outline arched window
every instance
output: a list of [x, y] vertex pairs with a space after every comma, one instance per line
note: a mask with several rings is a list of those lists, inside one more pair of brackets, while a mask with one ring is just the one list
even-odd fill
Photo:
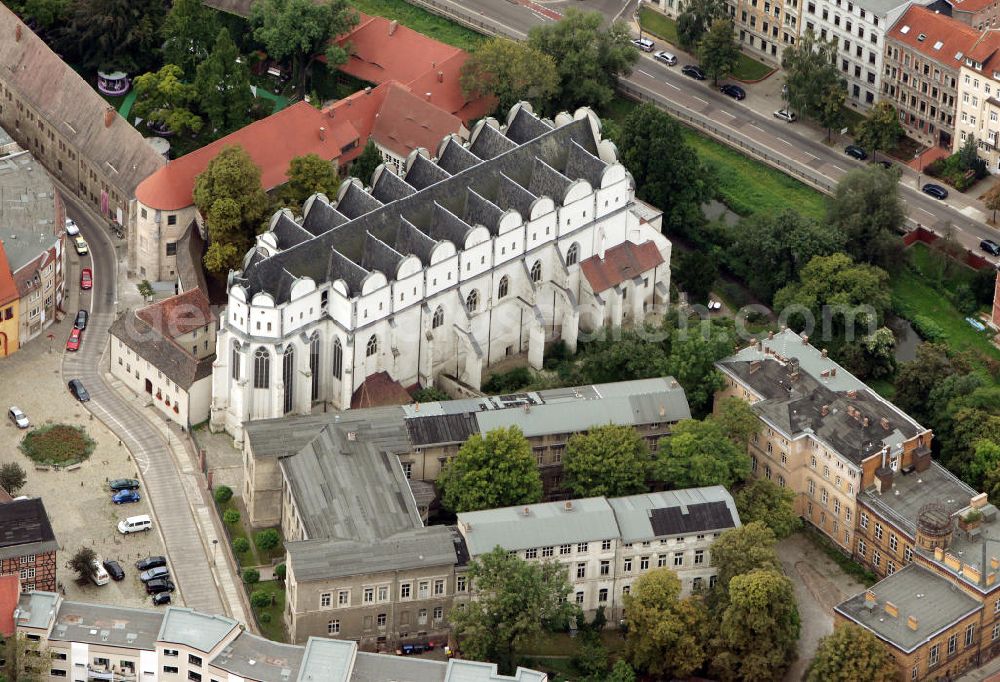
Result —
[[579, 243], [573, 243], [567, 252], [566, 258], [566, 262], [567, 266], [572, 265], [577, 263], [579, 259]]
[[540, 260], [536, 260], [532, 266], [530, 270], [530, 275], [532, 282], [540, 282], [542, 275], [542, 268]]
[[310, 355], [309, 364], [311, 375], [311, 400], [314, 401], [319, 398], [319, 371], [320, 341], [318, 332], [313, 332], [310, 339]]
[[500, 280], [498, 287], [498, 299], [501, 299], [507, 296], [509, 292], [509, 279], [505, 274]]
[[376, 335], [373, 334], [369, 339], [366, 346], [366, 357], [370, 357], [376, 355], [378, 352], [378, 341]]
[[292, 409], [294, 396], [293, 392], [294, 382], [294, 346], [288, 345], [285, 350], [283, 355], [282, 370], [282, 380], [284, 387], [284, 392], [283, 409], [284, 413], [289, 413]]
[[444, 324], [444, 312], [442, 307], [438, 306], [435, 311], [432, 320], [432, 328], [438, 328]]
[[231, 376], [233, 380], [238, 381], [240, 380], [241, 372], [241, 348], [238, 341], [233, 341], [231, 353]]
[[473, 290], [467, 297], [466, 302], [466, 306], [469, 312], [474, 312], [478, 309], [479, 299], [479, 295], [477, 290]]
[[254, 354], [254, 388], [269, 388], [270, 372], [270, 352], [262, 346], [257, 348]]
[[332, 362], [332, 375], [338, 380], [342, 378], [343, 358], [343, 351], [341, 342], [339, 338], [335, 338], [333, 345]]

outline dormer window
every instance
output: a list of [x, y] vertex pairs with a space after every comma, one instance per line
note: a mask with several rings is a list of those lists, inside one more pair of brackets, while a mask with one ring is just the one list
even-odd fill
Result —
[[919, 42], [922, 42], [926, 40], [926, 34], [922, 33], [920, 33], [917, 38]]

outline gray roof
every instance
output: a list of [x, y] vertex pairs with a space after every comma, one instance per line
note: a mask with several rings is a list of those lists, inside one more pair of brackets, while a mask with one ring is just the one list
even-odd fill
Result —
[[893, 476], [893, 487], [885, 493], [878, 492], [874, 486], [859, 493], [859, 500], [913, 537], [915, 537], [917, 516], [921, 507], [930, 502], [936, 502], [942, 504], [949, 516], [970, 505], [970, 499], [977, 494], [975, 490], [960, 480], [936, 462], [932, 461], [929, 468], [923, 472], [897, 473]]
[[335, 208], [329, 204], [328, 200], [321, 199], [315, 196], [313, 200], [305, 211], [302, 220], [302, 227], [314, 235], [321, 234], [347, 222], [348, 218], [341, 213]]
[[479, 163], [481, 159], [464, 147], [462, 143], [455, 137], [450, 137], [448, 143], [446, 144], [437, 161], [438, 165], [451, 174], [454, 174], [471, 167]]
[[358, 652], [353, 672], [350, 678], [350, 682], [446, 682], [447, 666], [445, 662], [412, 657], [401, 657], [362, 652]]
[[108, 334], [120, 340], [140, 357], [146, 360], [184, 390], [189, 390], [195, 382], [211, 376], [215, 354], [199, 360], [173, 340], [163, 335], [154, 327], [134, 313], [127, 313], [120, 316], [112, 324]]
[[40, 554], [57, 551], [58, 547], [42, 498], [30, 498], [0, 503], [0, 559], [8, 559], [31, 554]]
[[19, 598], [18, 607], [14, 614], [15, 623], [19, 626], [40, 629], [47, 629], [56, 616], [56, 610], [60, 597], [54, 593], [33, 591], [29, 593], [22, 593]]
[[302, 665], [297, 680], [299, 682], [347, 682], [353, 662], [357, 653], [357, 644], [352, 641], [337, 640], [315, 637], [310, 637], [306, 643]]
[[211, 665], [244, 678], [265, 682], [290, 682], [299, 668], [304, 655], [304, 647], [276, 642], [244, 631], [229, 644], [211, 661]]
[[[881, 15], [885, 15], [894, 10], [905, 6], [911, 4], [911, 0], [858, 0], [857, 5], [866, 10]], [[889, 26], [883, 26], [884, 33], [888, 31]]]
[[464, 535], [470, 554], [476, 556], [489, 552], [498, 545], [508, 550], [516, 550], [613, 539], [620, 535], [613, 510], [604, 497], [595, 497], [574, 500], [570, 502], [553, 502], [470, 512], [458, 514], [458, 524]]
[[360, 423], [398, 420], [402, 421], [404, 413], [400, 406], [388, 406], [345, 411], [337, 413], [331, 413], [250, 421], [244, 424], [245, 437], [255, 457], [271, 457], [291, 455], [297, 452], [307, 445], [328, 425], [333, 424], [351, 425]]
[[168, 606], [165, 612], [158, 636], [160, 642], [183, 644], [205, 652], [211, 651], [215, 647], [230, 633], [240, 625], [237, 621], [223, 616], [206, 614], [187, 608]]
[[405, 182], [398, 176], [387, 166], [383, 170], [374, 186], [372, 188], [372, 195], [381, 202], [386, 203], [411, 195], [416, 191], [413, 187]]
[[102, 605], [89, 603], [63, 601], [59, 608], [50, 639], [57, 641], [75, 642], [137, 649], [154, 650], [166, 613], [161, 611]]
[[614, 513], [620, 532], [621, 541], [628, 543], [646, 541], [660, 537], [727, 530], [742, 525], [732, 496], [721, 486], [707, 487], [649, 493], [609, 499], [608, 502]]
[[55, 191], [52, 183], [40, 162], [27, 151], [0, 158], [0, 240], [6, 253], [11, 272], [15, 273], [36, 259], [41, 254], [55, 245], [63, 231], [63, 225], [56, 225]]
[[547, 676], [541, 672], [519, 667], [513, 676], [502, 675], [498, 673], [496, 664], [483, 662], [458, 659], [451, 659], [448, 663], [446, 682], [545, 682]]
[[[866, 593], [862, 592], [836, 606], [836, 611], [870, 630], [881, 639], [890, 643], [904, 652], [912, 652], [935, 635], [983, 607], [978, 601], [965, 593], [952, 582], [919, 565], [910, 563], [870, 588], [876, 600], [866, 602]], [[886, 611], [887, 602], [899, 610], [895, 617]], [[916, 618], [916, 630], [909, 626], [909, 617]]]
[[552, 126], [530, 113], [526, 107], [520, 105], [507, 127], [506, 132], [507, 137], [518, 144], [522, 144], [543, 134], [551, 130]]

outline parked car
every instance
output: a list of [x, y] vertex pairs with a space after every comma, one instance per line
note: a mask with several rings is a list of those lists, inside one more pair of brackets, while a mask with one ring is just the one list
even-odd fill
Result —
[[867, 153], [864, 149], [859, 146], [851, 144], [844, 148], [845, 153], [849, 156], [857, 160], [862, 161], [867, 159]]
[[653, 41], [647, 38], [636, 38], [631, 41], [634, 46], [641, 50], [645, 52], [652, 52], [654, 48], [654, 44]]
[[94, 572], [91, 576], [92, 581], [99, 586], [107, 585], [109, 581], [109, 575], [102, 565], [99, 557], [95, 557], [91, 562]]
[[65, 220], [65, 230], [68, 236], [73, 237], [78, 236], [80, 233], [79, 227], [77, 225], [72, 219], [67, 217]]
[[149, 515], [143, 514], [122, 519], [117, 525], [117, 530], [123, 535], [151, 530], [152, 526], [152, 521]]
[[167, 592], [174, 592], [175, 586], [173, 582], [167, 579], [155, 579], [145, 583], [147, 594], [155, 594]]
[[66, 344], [66, 351], [76, 351], [79, 349], [82, 339], [82, 331], [79, 327], [74, 327], [71, 332]]
[[939, 200], [945, 200], [948, 196], [948, 191], [943, 186], [932, 183], [927, 183], [922, 186], [921, 191], [930, 196]]
[[773, 112], [773, 116], [778, 119], [787, 122], [794, 122], [797, 118], [794, 113], [786, 109], [780, 109], [780, 110]]
[[71, 393], [79, 402], [86, 402], [90, 400], [90, 396], [79, 379], [71, 379], [68, 383], [68, 387]]
[[724, 94], [739, 101], [745, 99], [746, 95], [745, 90], [740, 86], [733, 84], [725, 84], [720, 87], [720, 91]]
[[1000, 256], [1000, 244], [990, 239], [985, 239], [981, 241], [980, 245], [980, 249], [994, 256]]
[[73, 238], [74, 247], [78, 255], [82, 256], [89, 254], [89, 248], [86, 241], [79, 234]]
[[125, 575], [124, 570], [118, 562], [114, 560], [106, 560], [102, 563], [104, 568], [113, 580], [120, 581], [124, 579]]
[[436, 645], [432, 642], [427, 643], [410, 643], [401, 645], [396, 651], [396, 655], [411, 655], [424, 653], [433, 650]]
[[673, 66], [677, 64], [678, 60], [674, 54], [664, 51], [659, 51], [654, 54], [654, 59], [663, 63], [669, 66]]
[[77, 314], [74, 323], [74, 327], [78, 329], [82, 330], [86, 329], [89, 317], [88, 311], [84, 309], [80, 309]]
[[80, 285], [82, 290], [88, 290], [92, 289], [93, 283], [92, 272], [91, 268], [83, 268], [81, 272]]
[[705, 75], [698, 65], [686, 65], [682, 67], [681, 72], [685, 75], [699, 81], [705, 80]]
[[26, 415], [16, 406], [11, 406], [8, 411], [8, 418], [20, 429], [25, 429], [30, 427], [30, 422]]
[[121, 504], [139, 502], [141, 498], [140, 493], [133, 489], [127, 489], [115, 493], [112, 498], [112, 502], [115, 504]]
[[114, 479], [109, 482], [110, 490], [114, 492], [138, 489], [140, 486], [140, 481], [133, 479]]
[[167, 605], [171, 604], [171, 596], [169, 592], [161, 592], [152, 595], [152, 604], [157, 606], [162, 605]]
[[152, 568], [166, 566], [167, 564], [166, 558], [162, 556], [150, 556], [136, 562], [135, 567], [140, 572], [148, 570]]
[[166, 579], [170, 577], [170, 573], [168, 568], [164, 566], [159, 566], [147, 570], [140, 573], [140, 579], [143, 583], [147, 583], [153, 580], [160, 579]]

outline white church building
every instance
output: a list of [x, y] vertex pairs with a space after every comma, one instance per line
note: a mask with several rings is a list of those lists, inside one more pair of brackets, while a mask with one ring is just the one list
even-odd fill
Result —
[[523, 103], [511, 108], [504, 126], [494, 119], [480, 120], [464, 145], [455, 135], [441, 140], [435, 160], [422, 148], [411, 153], [402, 177], [380, 165], [368, 190], [356, 178], [344, 181], [334, 201], [317, 194], [308, 200], [299, 219], [286, 210], [276, 214], [239, 271], [230, 274], [227, 307], [220, 316], [213, 380], [211, 425], [241, 440], [243, 422], [322, 410], [375, 405], [386, 390], [432, 385], [442, 373], [478, 390], [485, 367], [524, 352], [531, 367], [541, 368], [545, 343], [561, 339], [575, 352], [579, 332], [641, 321], [653, 307], [668, 304], [671, 243], [658, 232], [656, 210], [635, 200], [633, 179], [618, 161], [614, 144], [601, 138], [601, 121], [587, 108], [544, 121]]

